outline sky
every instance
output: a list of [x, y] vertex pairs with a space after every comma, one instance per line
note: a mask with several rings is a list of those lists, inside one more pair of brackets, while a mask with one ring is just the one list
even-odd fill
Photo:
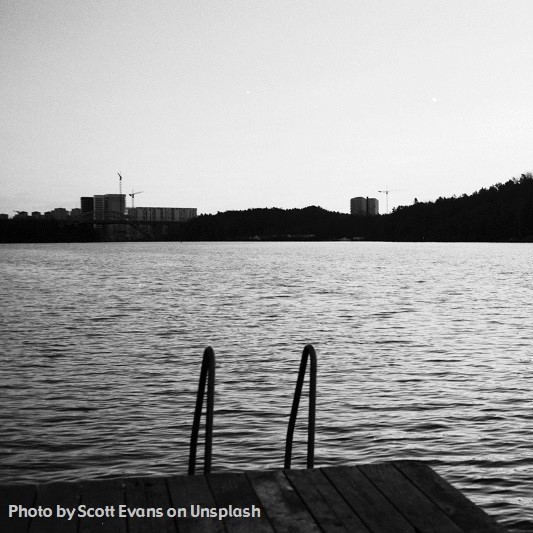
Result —
[[119, 192], [118, 172], [122, 173], [123, 192], [143, 191], [134, 197], [136, 206], [196, 207], [199, 214], [259, 207], [299, 208], [315, 204], [332, 211], [349, 212], [350, 197], [367, 196], [379, 198], [381, 214], [386, 211], [384, 189], [389, 189], [389, 208], [472, 192], [533, 170], [533, 3], [529, 0], [327, 0], [126, 0], [93, 0], [89, 2], [66, 0], [1, 0], [0, 11], [0, 213], [80, 207], [80, 197]]

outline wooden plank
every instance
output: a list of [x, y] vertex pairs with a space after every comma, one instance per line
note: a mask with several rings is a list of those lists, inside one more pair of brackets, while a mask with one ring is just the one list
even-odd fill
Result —
[[370, 531], [374, 531], [382, 533], [415, 533], [415, 529], [365, 476], [355, 467], [332, 467], [322, 469], [323, 472]]
[[169, 490], [171, 502], [174, 508], [185, 508], [187, 512], [187, 518], [177, 518], [178, 531], [181, 533], [193, 533], [210, 532], [224, 533], [224, 528], [223, 523], [216, 518], [191, 518], [190, 513], [191, 505], [198, 505], [211, 508], [216, 506], [205, 477], [200, 475], [196, 476], [177, 476], [168, 478], [167, 482]]
[[315, 521], [298, 495], [281, 471], [267, 471], [263, 472], [251, 472], [246, 475], [266, 512], [267, 516], [277, 532], [289, 532], [300, 531], [308, 533], [319, 532], [320, 530]]
[[6, 485], [1, 487], [0, 492], [0, 532], [24, 533], [27, 532], [30, 522], [30, 518], [16, 517], [9, 518], [9, 505], [19, 505], [25, 508], [33, 507], [36, 498], [37, 488], [35, 485]]
[[392, 464], [380, 464], [359, 466], [359, 470], [387, 497], [406, 519], [421, 533], [463, 533], [461, 528], [454, 522], [437, 506], [421, 492]]
[[93, 508], [99, 508], [104, 509], [111, 506], [115, 507], [115, 517], [99, 517], [91, 518], [87, 516], [79, 518], [79, 533], [91, 533], [95, 532], [102, 533], [127, 533], [126, 518], [118, 518], [116, 515], [118, 512], [118, 505], [125, 504], [123, 480], [100, 480], [80, 484], [81, 490], [80, 506], [85, 506], [86, 509]]
[[[126, 505], [130, 508], [146, 507], [146, 498], [143, 480], [134, 478], [136, 479], [124, 479], [125, 501]], [[146, 520], [141, 518], [131, 521], [128, 518], [128, 533], [144, 533], [150, 531], [149, 526]]]
[[165, 478], [148, 478], [144, 480], [146, 500], [147, 507], [162, 507], [165, 516], [161, 519], [152, 520], [152, 527], [156, 525], [156, 528], [149, 531], [154, 531], [158, 533], [173, 533], [177, 532], [177, 528], [175, 519], [171, 518], [166, 515], [166, 510], [172, 506], [171, 503], [167, 483]]
[[31, 521], [29, 531], [31, 533], [77, 533], [78, 521], [77, 514], [69, 521], [67, 512], [63, 518], [58, 517], [58, 505], [63, 509], [71, 509], [75, 508], [79, 505], [81, 492], [79, 484], [55, 482], [44, 484], [38, 486], [36, 502], [34, 505], [51, 508], [53, 512], [53, 518], [36, 518]]
[[160, 517], [152, 515], [143, 517], [141, 516], [128, 516], [127, 520], [128, 526], [128, 533], [177, 533], [177, 527], [174, 518], [167, 516], [167, 510], [171, 505], [169, 494], [165, 478], [137, 478], [124, 480], [125, 492], [125, 501], [129, 510], [140, 509], [145, 509], [147, 514], [152, 509], [163, 515]]
[[427, 465], [423, 463], [411, 461], [397, 461], [393, 464], [433, 502], [438, 506], [464, 530], [473, 533], [505, 533], [507, 530], [450, 484], [442, 478]]
[[296, 490], [298, 494], [322, 529], [327, 532], [347, 531], [351, 533], [368, 533], [370, 532], [321, 471], [317, 469], [307, 470], [284, 470], [284, 473]]
[[217, 506], [228, 508], [230, 506], [250, 509], [254, 506], [259, 509], [260, 517], [256, 517], [240, 518], [236, 517], [224, 519], [224, 524], [228, 532], [233, 533], [246, 533], [253, 530], [255, 532], [273, 533], [274, 529], [268, 519], [267, 516], [245, 474], [237, 474], [225, 473], [223, 474], [215, 474], [207, 476], [207, 480]]
[[[472, 502], [423, 463], [406, 461], [398, 461], [393, 463], [355, 467], [330, 467], [321, 469], [219, 474], [204, 476], [177, 476], [170, 478], [156, 478], [121, 480], [104, 480], [95, 482], [0, 486], [0, 532], [27, 533], [84, 533], [94, 531], [129, 533], [239, 532], [254, 531], [273, 533], [295, 531], [337, 533], [384, 533], [445, 532], [502, 533], [506, 530]], [[101, 508], [114, 507], [116, 517], [83, 518], [71, 520], [52, 518], [8, 518], [8, 504], [21, 505], [25, 508], [48, 507], [56, 511], [57, 505], [77, 510], [78, 505]], [[261, 509], [261, 518], [191, 518], [191, 505], [206, 508], [227, 508], [231, 505], [240, 508], [255, 506]], [[118, 518], [119, 504], [125, 504], [130, 508], [162, 508], [164, 516], [160, 518]], [[187, 517], [175, 519], [166, 515], [167, 508], [185, 508]]]
[[366, 533], [368, 530], [359, 517], [354, 512], [330, 482], [321, 470], [316, 469], [307, 471], [309, 477], [322, 495], [330, 505], [340, 519], [350, 532], [361, 532]]

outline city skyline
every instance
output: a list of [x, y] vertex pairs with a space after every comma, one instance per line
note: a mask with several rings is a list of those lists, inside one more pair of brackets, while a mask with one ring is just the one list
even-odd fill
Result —
[[97, 194], [89, 196], [83, 196], [78, 199], [78, 204], [74, 207], [70, 206], [68, 207], [60, 206], [52, 207], [50, 210], [41, 212], [37, 210], [16, 210], [12, 216], [8, 213], [0, 213], [3, 216], [7, 215], [11, 218], [18, 218], [36, 215], [38, 219], [45, 215], [55, 215], [60, 211], [66, 214], [79, 214], [94, 210], [95, 212], [99, 210], [94, 208], [94, 202], [103, 202], [105, 198], [113, 202], [120, 202], [111, 210], [126, 213], [144, 210], [165, 209], [167, 210], [178, 209], [197, 212], [197, 208], [186, 208], [146, 206], [127, 206], [127, 197], [133, 195], [126, 193], [108, 193], [106, 194]]
[[262, 207], [297, 208], [315, 204], [332, 211], [349, 212], [347, 199], [360, 195], [378, 198], [384, 213], [385, 195], [377, 192], [390, 188], [389, 209], [402, 205], [472, 192], [531, 170], [533, 72], [529, 67], [533, 58], [533, 38], [527, 25], [533, 14], [533, 5], [528, 1], [494, 2], [381, 1], [372, 3], [270, 2], [143, 3], [74, 5], [62, 0], [49, 4], [7, 1], [0, 6], [1, 54], [0, 108], [3, 118], [0, 128], [0, 212], [13, 216], [15, 210], [44, 212], [60, 205], [70, 209], [88, 192], [118, 193], [118, 171], [123, 175], [123, 192], [142, 191], [143, 205], [195, 205], [199, 214]]

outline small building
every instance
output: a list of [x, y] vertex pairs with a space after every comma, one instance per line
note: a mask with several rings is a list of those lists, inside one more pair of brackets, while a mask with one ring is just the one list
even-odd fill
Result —
[[69, 212], [64, 208], [55, 208], [52, 212], [52, 216], [55, 220], [62, 221], [67, 220], [67, 219]]
[[4, 213], [0, 213], [0, 220], [5, 220], [9, 219], [9, 215]]
[[40, 211], [34, 211], [31, 213], [31, 217], [35, 219], [39, 219], [44, 217], [43, 216]]

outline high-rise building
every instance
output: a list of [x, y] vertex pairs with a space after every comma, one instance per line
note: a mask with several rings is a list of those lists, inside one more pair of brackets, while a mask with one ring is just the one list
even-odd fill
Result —
[[95, 195], [93, 198], [93, 204], [94, 218], [95, 222], [105, 220], [105, 195]]
[[104, 195], [104, 207], [106, 215], [115, 218], [124, 216], [126, 212], [126, 194], [108, 194]]
[[87, 197], [81, 197], [82, 212], [87, 212], [94, 211], [94, 221], [117, 219], [120, 219], [126, 212], [126, 194], [106, 194], [104, 195], [95, 195], [91, 198]]
[[376, 198], [362, 197], [355, 197], [350, 200], [350, 214], [357, 216], [373, 216], [379, 214], [379, 203]]
[[360, 216], [366, 216], [367, 212], [366, 202], [366, 198], [362, 197], [355, 197], [350, 200], [350, 211], [351, 215]]
[[94, 209], [94, 197], [81, 197], [81, 201], [80, 203], [81, 207], [81, 211], [84, 213], [92, 212]]
[[374, 198], [367, 198], [367, 215], [370, 216], [374, 216], [379, 214], [379, 203], [378, 199]]
[[[125, 213], [126, 207], [126, 194], [106, 194], [104, 195], [94, 195], [94, 207], [95, 221], [107, 220], [109, 222], [103, 226], [103, 232], [105, 240], [125, 240], [127, 232], [127, 225], [123, 223], [119, 223]], [[117, 224], [108, 224], [112, 220], [117, 220]]]

